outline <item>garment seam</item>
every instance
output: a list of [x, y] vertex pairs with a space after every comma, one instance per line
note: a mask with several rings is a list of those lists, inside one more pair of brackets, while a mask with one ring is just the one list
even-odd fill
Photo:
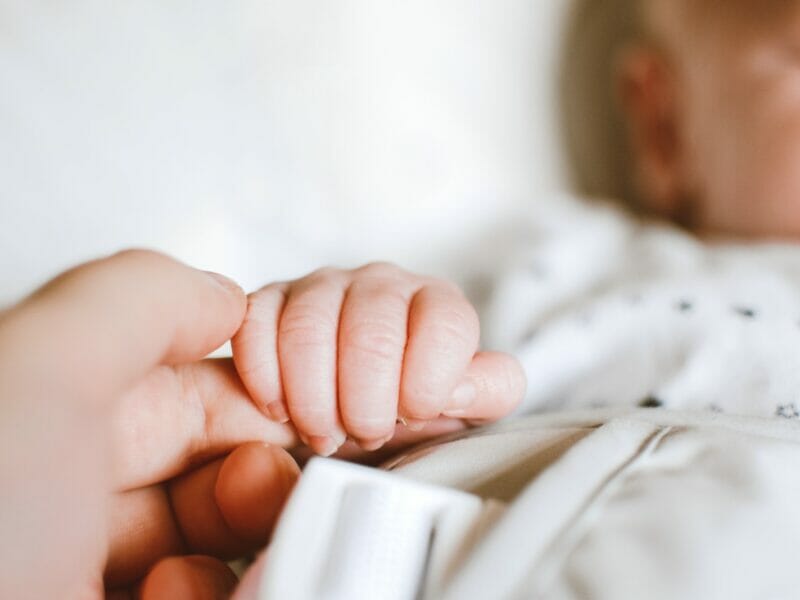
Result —
[[[581, 505], [559, 530], [542, 553], [543, 558], [531, 567], [531, 575], [523, 581], [512, 597], [517, 598], [530, 598], [530, 590], [521, 589], [532, 580], [548, 579], [547, 575], [539, 578], [539, 572], [552, 568], [550, 580], [544, 588], [540, 588], [536, 597], [547, 597], [547, 589], [551, 587], [555, 574], [564, 565], [582, 537], [582, 527], [587, 521], [592, 508], [596, 507], [602, 502], [607, 499], [615, 485], [622, 482], [633, 473], [635, 469], [656, 452], [666, 438], [683, 429], [675, 426], [667, 426], [658, 429], [648, 436], [631, 456], [606, 476], [603, 480], [587, 497]], [[560, 555], [557, 563], [551, 557]]]

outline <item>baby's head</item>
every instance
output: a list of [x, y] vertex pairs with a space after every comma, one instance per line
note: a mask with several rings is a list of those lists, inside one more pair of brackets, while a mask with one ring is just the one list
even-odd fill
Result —
[[616, 0], [618, 9], [626, 3], [632, 15], [626, 47], [616, 49], [614, 71], [627, 137], [636, 201], [641, 209], [677, 220], [697, 231], [759, 237], [800, 237], [800, 3], [795, 0], [626, 0]]

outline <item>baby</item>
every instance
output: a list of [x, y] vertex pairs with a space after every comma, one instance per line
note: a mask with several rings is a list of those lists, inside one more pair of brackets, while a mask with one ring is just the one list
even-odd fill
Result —
[[[570, 202], [534, 223], [519, 262], [497, 281], [495, 298], [485, 313], [491, 342], [520, 356], [530, 384], [525, 407], [531, 409], [637, 404], [799, 416], [795, 398], [800, 347], [785, 335], [799, 317], [800, 259], [790, 247], [732, 245], [718, 240], [736, 238], [792, 238], [800, 233], [800, 11], [790, 0], [752, 1], [644, 0], [624, 3], [636, 16], [636, 35], [616, 52], [619, 102], [633, 160], [634, 203], [640, 212], [682, 225], [685, 230], [643, 223], [615, 209]], [[518, 405], [525, 383], [518, 362], [507, 354], [478, 352], [479, 330], [475, 311], [456, 287], [383, 265], [370, 265], [354, 271], [322, 270], [296, 282], [271, 285], [251, 296], [247, 320], [234, 341], [234, 358], [242, 379], [258, 406], [273, 419], [293, 422], [303, 440], [319, 454], [331, 455], [350, 437], [367, 450], [377, 449], [393, 437], [396, 421], [413, 431], [446, 416], [468, 422], [496, 420]]]

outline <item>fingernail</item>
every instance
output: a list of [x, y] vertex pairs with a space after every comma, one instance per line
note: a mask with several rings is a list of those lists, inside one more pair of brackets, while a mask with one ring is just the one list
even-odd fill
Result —
[[229, 278], [219, 273], [214, 272], [210, 271], [203, 271], [208, 275], [218, 284], [222, 287], [229, 292], [234, 292], [238, 294], [244, 293], [242, 289], [236, 282]]
[[459, 419], [465, 417], [468, 411], [465, 409], [454, 409], [452, 410], [447, 410], [442, 414], [446, 417]]
[[467, 379], [462, 382], [456, 387], [451, 396], [445, 414], [452, 411], [464, 410], [472, 406], [475, 402], [477, 395], [477, 389], [475, 385], [471, 380]]
[[409, 430], [413, 432], [417, 432], [421, 431], [428, 425], [428, 421], [411, 419], [405, 419], [405, 425]]
[[382, 439], [359, 442], [361, 448], [367, 451], [374, 451], [378, 450], [384, 446], [387, 442], [391, 440], [393, 436], [390, 435]]
[[271, 419], [279, 423], [287, 423], [290, 419], [285, 407], [282, 402], [276, 401], [267, 405], [266, 409]]
[[328, 457], [334, 454], [338, 450], [339, 446], [333, 438], [327, 436], [323, 437], [316, 436], [309, 439], [309, 445], [319, 456]]
[[333, 434], [332, 438], [337, 445], [337, 447], [341, 447], [347, 440], [347, 436], [345, 432], [336, 430]]

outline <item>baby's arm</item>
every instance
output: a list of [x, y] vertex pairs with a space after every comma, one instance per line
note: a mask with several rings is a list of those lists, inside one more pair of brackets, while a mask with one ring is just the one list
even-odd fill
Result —
[[245, 386], [261, 410], [276, 421], [292, 421], [304, 441], [318, 454], [331, 455], [350, 437], [367, 450], [377, 449], [393, 437], [397, 420], [416, 430], [441, 416], [476, 421], [495, 420], [509, 413], [521, 400], [526, 382], [519, 363], [510, 355], [478, 351], [479, 329], [477, 314], [458, 288], [451, 283], [414, 275], [388, 264], [372, 264], [353, 270], [322, 269], [294, 282], [271, 284], [250, 296], [246, 319], [233, 341], [234, 361]]

